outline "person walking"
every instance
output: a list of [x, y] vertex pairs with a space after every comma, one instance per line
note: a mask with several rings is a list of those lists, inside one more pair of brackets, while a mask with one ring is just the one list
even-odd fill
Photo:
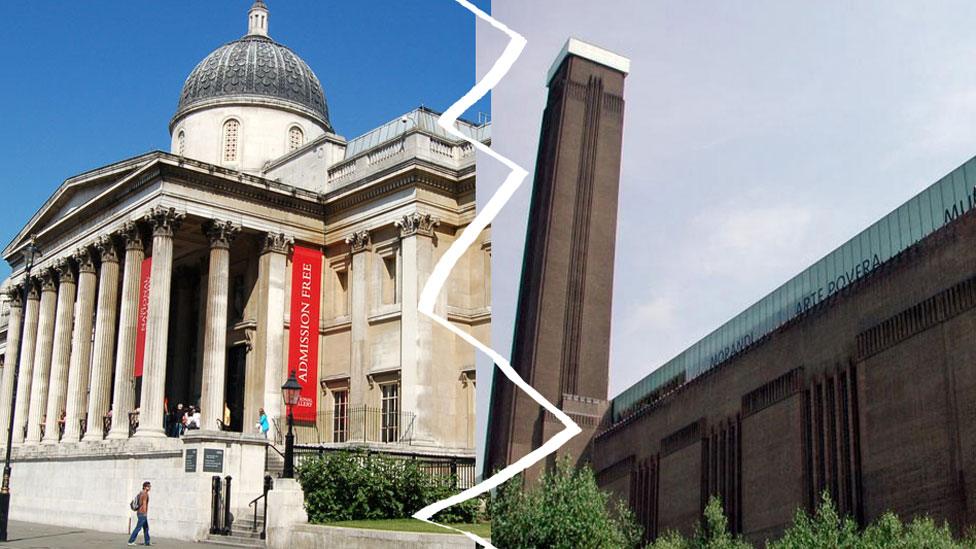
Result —
[[144, 541], [144, 546], [151, 546], [148, 519], [149, 493], [152, 485], [148, 481], [143, 483], [142, 490], [136, 497], [133, 506], [137, 506], [136, 512], [137, 514], [137, 523], [129, 538], [128, 543], [129, 546], [134, 546], [136, 538], [140, 529], [143, 529]]
[[270, 428], [269, 421], [264, 409], [260, 407], [259, 412], [259, 421], [257, 426], [261, 434], [267, 439]]

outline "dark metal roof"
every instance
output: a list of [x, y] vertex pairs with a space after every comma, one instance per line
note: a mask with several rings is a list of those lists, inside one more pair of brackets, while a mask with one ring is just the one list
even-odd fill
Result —
[[224, 98], [230, 102], [243, 99], [268, 98], [297, 106], [324, 125], [328, 131], [332, 131], [325, 96], [320, 82], [309, 66], [297, 55], [286, 47], [264, 36], [249, 35], [219, 47], [196, 66], [185, 82], [174, 120], [195, 106], [202, 103], [221, 103]]

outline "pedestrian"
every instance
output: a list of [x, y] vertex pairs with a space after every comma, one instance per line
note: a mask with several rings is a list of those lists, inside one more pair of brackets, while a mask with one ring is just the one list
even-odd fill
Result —
[[270, 429], [269, 421], [264, 409], [260, 407], [259, 412], [259, 421], [256, 426], [260, 433], [267, 439], [268, 437], [268, 432]]
[[230, 426], [232, 419], [231, 415], [231, 411], [226, 401], [224, 405], [223, 422], [223, 430], [230, 430]]
[[170, 429], [169, 436], [178, 438], [182, 434], [183, 426], [183, 418], [184, 412], [182, 403], [179, 403], [172, 413], [170, 419]]
[[151, 483], [147, 481], [142, 484], [142, 490], [133, 501], [132, 505], [137, 514], [137, 523], [129, 538], [128, 543], [129, 546], [134, 546], [136, 538], [140, 529], [143, 529], [144, 541], [144, 546], [151, 546], [148, 519], [149, 494], [151, 487]]

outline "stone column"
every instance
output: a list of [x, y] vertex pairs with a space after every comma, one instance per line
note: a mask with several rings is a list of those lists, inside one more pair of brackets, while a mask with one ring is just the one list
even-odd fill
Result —
[[87, 412], [87, 422], [84, 441], [102, 440], [103, 436], [103, 416], [109, 411], [113, 356], [118, 308], [119, 287], [118, 289], [119, 261], [118, 248], [112, 236], [104, 236], [96, 242], [95, 247], [100, 256], [101, 267], [99, 272], [97, 314], [93, 346], [91, 380]]
[[[366, 405], [366, 389], [368, 368], [367, 361], [367, 346], [366, 337], [368, 326], [367, 322], [368, 306], [367, 302], [368, 272], [367, 262], [371, 239], [369, 231], [360, 231], [347, 238], [345, 242], [349, 245], [352, 257], [350, 267], [349, 286], [351, 306], [350, 311], [350, 335], [351, 339], [350, 360], [349, 407], [361, 408]], [[348, 427], [350, 440], [362, 440], [364, 436], [363, 427], [364, 417], [354, 415], [350, 417]]]
[[40, 276], [41, 295], [40, 300], [36, 347], [33, 363], [32, 380], [30, 386], [30, 400], [27, 421], [27, 435], [24, 443], [30, 445], [39, 443], [41, 439], [41, 425], [46, 408], [53, 347], [55, 324], [55, 316], [58, 292], [55, 273], [49, 269]]
[[[259, 262], [258, 283], [259, 300], [256, 339], [254, 349], [256, 353], [256, 364], [264, 364], [263, 381], [263, 401], [261, 405], [265, 410], [272, 424], [281, 417], [282, 400], [280, 390], [285, 378], [283, 377], [284, 347], [285, 283], [287, 256], [290, 252], [294, 240], [281, 233], [269, 233], [264, 236]], [[279, 427], [284, 429], [283, 424], [278, 420]]]
[[[17, 368], [17, 362], [20, 350], [21, 334], [21, 328], [23, 317], [22, 285], [18, 284], [8, 289], [9, 311], [7, 334], [7, 348], [0, 386], [0, 427], [0, 433], [4, 433], [9, 426], [11, 403], [15, 380], [14, 373]], [[0, 443], [5, 445], [8, 438], [4, 437]]]
[[139, 426], [135, 437], [166, 437], [163, 427], [163, 407], [167, 360], [167, 351], [173, 260], [173, 236], [186, 216], [172, 208], [156, 206], [146, 215], [145, 220], [153, 228], [152, 263], [150, 279], [148, 319], [147, 323]]
[[59, 421], [61, 413], [65, 408], [69, 365], [71, 350], [75, 300], [77, 292], [77, 281], [69, 260], [65, 258], [58, 262], [55, 267], [58, 272], [60, 281], [58, 295], [53, 344], [53, 351], [46, 411], [46, 425], [43, 440], [44, 444], [57, 444], [59, 440]]
[[134, 410], [135, 395], [134, 374], [134, 360], [138, 321], [138, 311], [141, 277], [141, 269], [145, 254], [141, 228], [136, 222], [127, 222], [120, 231], [125, 244], [125, 255], [121, 301], [119, 311], [119, 333], [115, 364], [115, 378], [112, 408], [113, 415], [111, 428], [107, 439], [128, 439], [128, 413]]
[[23, 340], [20, 352], [20, 362], [17, 380], [17, 397], [14, 421], [13, 441], [16, 444], [23, 443], [25, 439], [24, 429], [27, 421], [31, 391], [33, 366], [38, 332], [39, 308], [40, 294], [38, 290], [37, 280], [33, 278], [24, 282], [28, 285], [28, 297], [24, 312], [24, 319]]
[[229, 252], [230, 244], [242, 228], [229, 222], [212, 220], [204, 223], [203, 230], [210, 243], [210, 254], [207, 289], [206, 312], [203, 353], [203, 378], [201, 400], [201, 413], [204, 429], [216, 428], [215, 420], [223, 418], [226, 363], [226, 345], [228, 306]]
[[431, 411], [439, 408], [434, 400], [440, 398], [433, 385], [438, 373], [433, 371], [433, 321], [418, 311], [418, 299], [432, 269], [434, 228], [440, 223], [429, 214], [413, 213], [403, 217], [394, 223], [399, 230], [401, 239], [402, 278], [401, 327], [401, 377], [400, 398], [402, 411], [416, 414], [413, 426], [413, 441], [422, 443], [433, 441], [432, 432], [436, 419]]
[[68, 442], [77, 442], [81, 436], [81, 423], [87, 410], [87, 397], [91, 364], [93, 321], [97, 282], [94, 259], [91, 249], [81, 248], [75, 255], [78, 266], [78, 292], [75, 310], [75, 320], [71, 343], [68, 377], [65, 428], [62, 440]]

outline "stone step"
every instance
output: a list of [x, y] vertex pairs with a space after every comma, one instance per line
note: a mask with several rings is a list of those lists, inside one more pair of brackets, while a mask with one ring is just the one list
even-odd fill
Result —
[[257, 538], [245, 537], [233, 535], [227, 536], [208, 534], [204, 540], [207, 543], [235, 547], [266, 547], [265, 541]]

